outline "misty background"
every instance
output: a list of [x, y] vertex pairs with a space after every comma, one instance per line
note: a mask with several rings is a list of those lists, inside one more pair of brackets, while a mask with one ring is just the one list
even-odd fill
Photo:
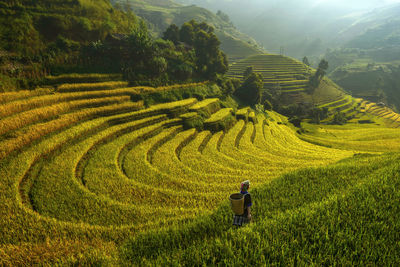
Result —
[[[328, 0], [250, 0], [246, 1], [238, 0], [178, 0], [183, 4], [194, 4], [216, 12], [220, 10], [228, 15], [233, 24], [240, 30], [256, 39], [268, 52], [279, 53], [283, 48], [284, 54], [298, 58], [306, 56], [317, 59], [329, 49], [340, 47], [351, 47], [351, 42], [371, 29], [378, 28], [387, 23], [393, 23], [399, 20], [400, 8], [399, 0], [373, 0], [365, 1], [357, 0], [353, 1], [338, 0], [340, 1]], [[384, 37], [393, 40], [397, 37], [395, 31]]]

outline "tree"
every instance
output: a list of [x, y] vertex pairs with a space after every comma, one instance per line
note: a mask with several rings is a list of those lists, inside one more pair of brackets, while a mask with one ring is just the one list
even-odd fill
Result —
[[225, 97], [232, 96], [235, 91], [239, 88], [241, 83], [239, 79], [235, 78], [229, 78], [225, 76], [221, 76], [221, 74], [216, 81], [218, 85], [221, 89], [223, 94]]
[[332, 123], [335, 124], [342, 125], [346, 123], [347, 121], [345, 114], [342, 112], [337, 112], [334, 116]]
[[244, 79], [247, 79], [250, 74], [253, 73], [253, 68], [254, 67], [250, 66], [249, 67], [248, 66], [243, 74]]
[[194, 30], [193, 23], [195, 23], [193, 20], [192, 21], [184, 23], [181, 27], [181, 28], [179, 32], [180, 41], [192, 46], [194, 41]]
[[329, 66], [328, 62], [324, 59], [322, 59], [319, 64], [318, 68], [316, 72], [313, 76], [310, 77], [309, 84], [309, 89], [308, 93], [313, 94], [315, 89], [319, 86], [320, 82], [325, 75], [327, 70]]
[[310, 66], [310, 64], [308, 58], [305, 56], [303, 59], [303, 63], [308, 66]]
[[162, 60], [155, 60], [156, 54], [156, 50], [153, 44], [153, 42], [149, 34], [147, 27], [143, 21], [141, 21], [138, 26], [132, 32], [125, 41], [127, 49], [125, 54], [122, 58], [124, 67], [123, 68], [124, 74], [127, 79], [132, 82], [136, 82], [146, 78], [147, 80], [146, 76], [154, 76], [155, 69], [158, 73], [159, 68], [164, 68]]
[[163, 35], [163, 39], [172, 41], [175, 45], [178, 44], [179, 40], [180, 40], [179, 33], [179, 27], [174, 24], [171, 24], [164, 33]]
[[271, 103], [269, 100], [265, 99], [263, 104], [264, 108], [264, 110], [269, 110], [270, 112], [273, 108], [272, 104]]
[[316, 107], [310, 110], [310, 115], [314, 123], [315, 123], [319, 124], [321, 120], [322, 120], [328, 117], [328, 111], [329, 111], [327, 107], [321, 108]]
[[239, 88], [235, 91], [235, 95], [243, 102], [247, 104], [252, 105], [259, 104], [261, 100], [261, 94], [264, 82], [262, 76], [259, 74], [254, 72], [249, 75], [240, 88]]
[[191, 21], [184, 23], [178, 31], [177, 27], [171, 25], [164, 34], [164, 39], [172, 41], [176, 43], [176, 37], [184, 45], [181, 45], [186, 52], [189, 50], [189, 54], [195, 57], [188, 59], [194, 63], [197, 76], [205, 79], [214, 80], [216, 79], [218, 74], [224, 74], [228, 68], [228, 63], [226, 55], [219, 49], [221, 43], [214, 32], [214, 28], [205, 23], [198, 23], [192, 19]]
[[328, 62], [324, 59], [322, 59], [319, 64], [316, 74], [317, 78], [320, 80], [325, 76], [326, 72], [329, 67], [329, 66]]

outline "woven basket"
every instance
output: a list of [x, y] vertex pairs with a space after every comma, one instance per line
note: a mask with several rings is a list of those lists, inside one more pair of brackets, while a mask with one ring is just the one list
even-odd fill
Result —
[[236, 214], [234, 215], [243, 215], [244, 211], [244, 195], [240, 193], [236, 193], [231, 195], [230, 195], [229, 199], [230, 199], [232, 211]]

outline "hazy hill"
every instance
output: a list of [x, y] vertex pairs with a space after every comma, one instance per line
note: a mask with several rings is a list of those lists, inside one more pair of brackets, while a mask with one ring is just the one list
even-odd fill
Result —
[[351, 7], [338, 7], [334, 3], [318, 2], [311, 0], [295, 1], [291, 0], [277, 1], [237, 1], [239, 0], [225, 1], [189, 0], [181, 0], [187, 3], [194, 3], [215, 10], [219, 9], [230, 15], [233, 21], [238, 27], [242, 31], [248, 34], [264, 45], [267, 50], [277, 53], [283, 46], [286, 54], [300, 59], [304, 55], [310, 56], [323, 54], [326, 48], [332, 45], [333, 38], [345, 27], [352, 24], [357, 18], [358, 11]]
[[[343, 31], [339, 36], [342, 40], [346, 41], [348, 38], [348, 42], [344, 46], [349, 47], [367, 49], [387, 47], [400, 46], [400, 5], [397, 4], [382, 8], [376, 9], [361, 16], [359, 20]], [[346, 36], [353, 36], [349, 38]]]
[[231, 59], [243, 58], [251, 55], [260, 53], [262, 51], [254, 39], [236, 29], [236, 28], [230, 20], [229, 17], [224, 14], [217, 14], [203, 8], [192, 5], [190, 6], [184, 6], [173, 1], [163, 1], [145, 0], [147, 1], [131, 0], [126, 1], [118, 0], [114, 0], [113, 3], [129, 9], [129, 8], [133, 10], [135, 14], [145, 19], [150, 24], [150, 28], [156, 36], [161, 36], [168, 26], [173, 23], [179, 26], [192, 19], [200, 22], [204, 21], [215, 28], [217, 36], [218, 36], [222, 43], [221, 48]]
[[[361, 35], [368, 29], [388, 22], [397, 16], [396, 7], [392, 5], [388, 5], [389, 1], [325, 1], [307, 0], [297, 1], [291, 0], [271, 1], [251, 0], [253, 1], [225, 0], [218, 1], [212, 0], [179, 0], [187, 4], [196, 4], [214, 10], [221, 10], [229, 15], [240, 30], [248, 34], [264, 45], [269, 52], [278, 52], [282, 46], [287, 55], [300, 58], [306, 55], [310, 57], [315, 56], [315, 63], [317, 57], [325, 53], [326, 49], [340, 47]], [[358, 42], [364, 42], [363, 38]]]
[[229, 14], [240, 30], [252, 36], [264, 45], [269, 52], [277, 53], [282, 46], [285, 54], [300, 59], [306, 55], [315, 67], [321, 57], [328, 59], [330, 76], [334, 81], [357, 97], [362, 97], [377, 102], [383, 101], [394, 108], [400, 109], [400, 81], [399, 77], [400, 43], [400, 4], [390, 4], [391, 1], [317, 1], [311, 0], [295, 1], [291, 0], [277, 1], [261, 1], [255, 0], [243, 2], [235, 0], [229, 1], [195, 0], [181, 0], [187, 4], [195, 3], [215, 11], [219, 9]]
[[356, 96], [371, 100], [377, 102], [384, 102], [393, 108], [400, 110], [400, 67], [400, 21], [399, 17], [400, 13], [400, 5], [392, 5], [388, 7], [376, 9], [361, 16], [358, 21], [343, 31], [338, 37], [344, 41], [343, 47], [338, 49], [328, 51], [324, 57], [330, 62], [330, 77], [336, 82]]

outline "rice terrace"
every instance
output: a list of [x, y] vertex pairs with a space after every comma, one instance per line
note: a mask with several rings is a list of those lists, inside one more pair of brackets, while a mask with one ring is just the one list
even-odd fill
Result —
[[[0, 31], [5, 34], [6, 17], [18, 16], [20, 26], [29, 30], [18, 38], [0, 42], [0, 250], [0, 266], [300, 266], [319, 265], [397, 266], [400, 262], [400, 117], [398, 106], [387, 97], [377, 98], [354, 96], [332, 80], [327, 73], [328, 62], [323, 59], [311, 66], [306, 58], [301, 61], [292, 56], [269, 52], [233, 30], [221, 11], [215, 14], [203, 8], [183, 5], [197, 1], [166, 1], [162, 4], [151, 1], [73, 1], [40, 1], [36, 4], [24, 1], [0, 1], [2, 14]], [[240, 190], [250, 180], [251, 207], [247, 221], [240, 227], [232, 223], [234, 212], [230, 196]], [[188, 20], [189, 9], [208, 18], [210, 25]], [[235, 46], [235, 54], [220, 50], [219, 36], [224, 34], [222, 48]], [[10, 71], [10, 65], [20, 66], [19, 71]], [[163, 19], [169, 27], [164, 27], [156, 23]], [[64, 21], [64, 12], [71, 12], [70, 18]], [[100, 22], [107, 19], [107, 28]]]

